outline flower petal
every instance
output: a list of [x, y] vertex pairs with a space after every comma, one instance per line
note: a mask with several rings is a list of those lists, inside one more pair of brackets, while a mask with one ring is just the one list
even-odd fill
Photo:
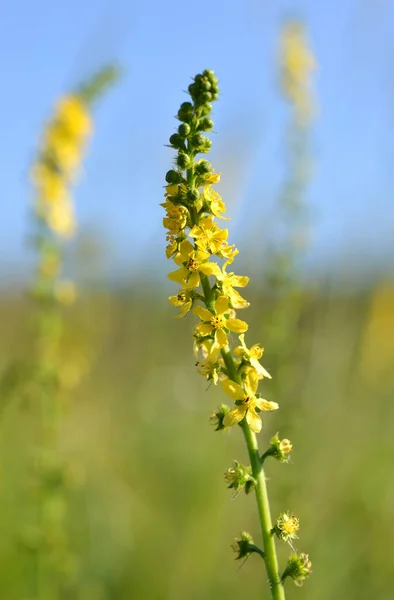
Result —
[[[215, 305], [216, 313], [220, 315], [225, 313], [228, 309], [228, 299], [224, 296], [219, 296], [216, 301]], [[227, 327], [227, 322], [226, 325]]]
[[213, 329], [212, 325], [203, 323], [201, 323], [196, 326], [196, 331], [202, 335], [202, 336], [206, 336], [211, 334], [213, 330]]
[[226, 380], [222, 382], [222, 387], [225, 393], [235, 400], [241, 400], [245, 397], [245, 393], [242, 387], [237, 383], [229, 379], [226, 379]]
[[187, 286], [185, 286], [189, 289], [194, 288], [199, 286], [200, 280], [199, 274], [195, 272], [192, 272], [187, 282]]
[[181, 268], [175, 271], [169, 273], [168, 276], [169, 279], [178, 283], [183, 286], [185, 277], [187, 276], [189, 272], [185, 267], [181, 267]]
[[228, 345], [228, 340], [227, 335], [224, 331], [223, 329], [217, 329], [215, 332], [215, 341], [220, 347], [220, 348], [224, 347]]
[[192, 244], [188, 240], [184, 240], [180, 243], [179, 247], [180, 253], [184, 261], [186, 261], [191, 255], [194, 251], [194, 248]]
[[279, 406], [276, 402], [268, 401], [264, 399], [260, 398], [256, 398], [255, 401], [256, 406], [262, 411], [272, 411], [276, 410], [280, 407]]
[[210, 320], [213, 316], [213, 314], [207, 309], [201, 306], [198, 306], [193, 309], [193, 314], [194, 314], [199, 317], [203, 321], [210, 321]]
[[247, 331], [248, 327], [247, 323], [239, 319], [228, 319], [226, 322], [226, 327], [231, 331], [239, 333]]
[[240, 406], [233, 409], [228, 413], [225, 416], [223, 420], [223, 424], [227, 427], [229, 427], [235, 425], [241, 421], [242, 421], [245, 416], [246, 411], [247, 411], [246, 407], [242, 406]]
[[262, 422], [260, 418], [257, 414], [253, 409], [249, 409], [247, 413], [246, 419], [251, 429], [254, 433], [259, 433], [261, 430], [262, 426]]
[[211, 275], [215, 275], [213, 276], [217, 277], [221, 275], [221, 271], [219, 266], [215, 263], [209, 262], [207, 262], [200, 265], [199, 270], [203, 273], [208, 276]]

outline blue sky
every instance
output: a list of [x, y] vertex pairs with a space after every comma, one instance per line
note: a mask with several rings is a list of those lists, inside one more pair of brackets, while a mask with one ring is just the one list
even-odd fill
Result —
[[[197, 3], [179, 1], [73, 0], [62, 3], [45, 0], [3, 0], [0, 24], [0, 68], [3, 81], [0, 108], [3, 207], [0, 234], [0, 270], [7, 281], [18, 278], [28, 266], [29, 254], [26, 245], [28, 202], [32, 200], [27, 171], [34, 156], [38, 135], [57, 98], [106, 62], [117, 61], [124, 72], [121, 81], [100, 102], [95, 111], [95, 133], [85, 165], [85, 175], [75, 194], [81, 230], [92, 230], [103, 236], [110, 251], [110, 268], [131, 273], [147, 255], [165, 267], [160, 245], [165, 243], [161, 225], [164, 174], [171, 165], [172, 151], [164, 146], [176, 125], [174, 117], [191, 77], [205, 68], [212, 68], [220, 79], [221, 97], [214, 110], [215, 130], [212, 161], [217, 170], [223, 172], [220, 190], [229, 204], [231, 237], [241, 245], [251, 231], [256, 238], [270, 235], [269, 213], [282, 188], [285, 150], [284, 136], [289, 111], [278, 90], [275, 60], [279, 30], [284, 17], [292, 13], [301, 17], [306, 25], [311, 46], [319, 64], [314, 87], [320, 111], [313, 130], [315, 172], [305, 200], [310, 204], [314, 235], [305, 264], [315, 265], [340, 262], [344, 257], [359, 265], [371, 263], [393, 250], [394, 208], [393, 197], [394, 140], [394, 3], [389, 0], [276, 0], [203, 0]], [[260, 219], [262, 224], [258, 234], [256, 224]]]

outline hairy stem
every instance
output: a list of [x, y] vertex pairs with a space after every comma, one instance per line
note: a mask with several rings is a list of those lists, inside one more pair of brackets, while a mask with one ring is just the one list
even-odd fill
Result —
[[279, 570], [274, 538], [271, 532], [272, 525], [267, 486], [263, 468], [259, 455], [257, 439], [244, 418], [241, 424], [248, 450], [252, 470], [252, 474], [257, 483], [255, 491], [259, 515], [264, 548], [265, 562], [270, 588], [272, 600], [285, 600], [285, 594], [283, 584], [280, 579]]

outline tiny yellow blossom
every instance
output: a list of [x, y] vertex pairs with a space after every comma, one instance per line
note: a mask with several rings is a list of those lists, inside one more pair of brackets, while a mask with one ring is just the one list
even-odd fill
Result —
[[61, 99], [58, 103], [56, 109], [56, 116], [65, 126], [71, 135], [82, 138], [90, 134], [92, 129], [92, 124], [90, 116], [84, 103], [81, 97], [75, 95], [71, 95]]
[[47, 216], [47, 224], [53, 232], [62, 237], [69, 238], [75, 234], [76, 226], [73, 207], [71, 203], [67, 202], [58, 202], [49, 208]]
[[179, 253], [175, 256], [174, 261], [181, 268], [168, 274], [168, 278], [189, 289], [198, 287], [200, 280], [200, 271], [206, 275], [216, 275], [220, 270], [219, 266], [215, 263], [206, 262], [210, 255], [208, 252], [195, 250], [192, 244], [187, 240], [183, 240], [179, 246]]
[[227, 330], [238, 333], [246, 331], [248, 327], [247, 323], [241, 320], [234, 318], [228, 318], [227, 316], [230, 312], [228, 299], [223, 296], [219, 296], [216, 301], [215, 306], [215, 314], [211, 313], [208, 309], [200, 306], [196, 307], [193, 311], [203, 322], [196, 326], [196, 332], [203, 336], [214, 335], [215, 342], [219, 345], [220, 348], [225, 347], [228, 343]]
[[249, 350], [245, 343], [245, 338], [244, 334], [240, 334], [239, 338], [241, 342], [241, 346], [239, 346], [234, 349], [234, 353], [249, 362], [251, 366], [255, 369], [260, 379], [265, 377], [271, 379], [271, 376], [265, 368], [260, 364], [259, 359], [262, 357], [264, 350], [259, 344], [254, 344]]
[[220, 364], [219, 363], [220, 347], [212, 340], [204, 340], [197, 346], [203, 359], [196, 362], [197, 372], [201, 375], [205, 377], [208, 381], [212, 380], [215, 385], [217, 384], [219, 377]]
[[246, 378], [243, 383], [243, 387], [237, 383], [229, 379], [222, 382], [222, 387], [225, 392], [239, 404], [226, 415], [223, 422], [226, 427], [232, 426], [240, 422], [245, 418], [251, 429], [256, 433], [260, 432], [262, 425], [261, 420], [256, 410], [261, 411], [272, 411], [278, 409], [278, 404], [261, 398], [256, 397], [258, 382], [257, 378], [248, 373]]
[[67, 200], [69, 196], [66, 183], [62, 175], [49, 168], [47, 165], [39, 162], [32, 168], [32, 179], [37, 188], [40, 203], [45, 204], [51, 204]]
[[215, 184], [219, 182], [221, 177], [221, 174], [219, 173], [211, 173], [205, 180], [206, 183], [209, 184]]
[[233, 287], [244, 287], [249, 283], [249, 278], [245, 276], [238, 276], [233, 273], [227, 273], [226, 270], [227, 263], [223, 266], [221, 275], [217, 277], [217, 278], [222, 294], [229, 298], [231, 303], [234, 308], [239, 309], [245, 308], [249, 306], [249, 302], [244, 299]]
[[178, 242], [175, 236], [170, 234], [166, 236], [166, 240], [168, 243], [165, 250], [167, 259], [169, 259], [173, 257], [178, 251]]
[[201, 220], [199, 226], [195, 225], [190, 231], [189, 236], [195, 239], [196, 246], [201, 250], [216, 254], [222, 246], [225, 241], [226, 243], [228, 236], [228, 229], [221, 230], [216, 223], [213, 222], [213, 218], [210, 216]]
[[163, 224], [165, 228], [167, 228], [170, 234], [175, 235], [179, 234], [185, 227], [187, 223], [187, 216], [188, 212], [186, 208], [182, 206], [178, 206], [173, 204], [167, 199], [165, 203], [161, 205], [166, 208], [166, 217], [163, 218]]
[[172, 305], [180, 308], [180, 314], [176, 317], [180, 318], [185, 316], [190, 310], [192, 306], [192, 298], [189, 290], [185, 289], [181, 289], [176, 296], [169, 297], [169, 300]]
[[206, 203], [208, 204], [209, 208], [213, 215], [224, 220], [231, 220], [228, 218], [223, 216], [221, 213], [226, 212], [226, 206], [219, 193], [212, 189], [210, 185], [204, 187], [203, 196]]

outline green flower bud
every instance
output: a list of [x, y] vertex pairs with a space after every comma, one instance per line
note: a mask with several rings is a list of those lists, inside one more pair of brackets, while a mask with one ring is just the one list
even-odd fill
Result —
[[280, 440], [277, 432], [273, 437], [270, 442], [270, 446], [267, 451], [263, 454], [262, 459], [264, 459], [269, 456], [272, 456], [281, 462], [289, 462], [291, 456], [288, 456], [292, 450], [292, 446], [291, 442], [287, 439]]
[[198, 128], [199, 131], [209, 131], [213, 128], [214, 124], [213, 120], [211, 118], [205, 117], [199, 121], [197, 129]]
[[189, 124], [185, 123], [182, 123], [178, 128], [178, 132], [181, 137], [183, 138], [187, 137], [190, 133], [191, 132], [191, 128]]
[[195, 189], [191, 189], [193, 190], [188, 190], [186, 196], [187, 200], [192, 204], [193, 204], [199, 199], [200, 195], [200, 193]]
[[176, 184], [181, 182], [182, 178], [181, 174], [174, 170], [169, 170], [166, 174], [165, 178], [168, 184]]
[[223, 404], [221, 406], [217, 408], [216, 412], [211, 415], [210, 418], [211, 423], [215, 426], [215, 431], [218, 431], [226, 429], [225, 424], [224, 426], [223, 421], [226, 415], [230, 410], [228, 406], [227, 406]]
[[264, 552], [254, 544], [253, 538], [250, 534], [246, 532], [242, 532], [240, 538], [241, 539], [236, 538], [231, 546], [233, 550], [236, 554], [236, 561], [243, 558], [247, 558], [253, 553], [257, 553], [264, 558]]
[[178, 167], [182, 169], [186, 169], [189, 167], [191, 159], [190, 158], [185, 152], [180, 151], [176, 159], [176, 163]]
[[211, 105], [208, 101], [207, 103], [202, 105], [200, 109], [201, 114], [202, 116], [206, 116], [210, 114], [212, 111], [212, 103]]
[[207, 78], [212, 83], [216, 82], [217, 84], [217, 79], [215, 75], [213, 70], [207, 69], [205, 69], [203, 73], [203, 76]]
[[196, 175], [201, 176], [211, 173], [213, 170], [211, 163], [207, 160], [203, 159], [197, 163], [195, 167], [195, 171]]
[[184, 141], [182, 136], [177, 133], [173, 133], [169, 139], [170, 144], [175, 148], [177, 149], [184, 148]]
[[246, 493], [249, 493], [255, 484], [255, 481], [251, 475], [251, 467], [242, 465], [238, 461], [234, 461], [234, 467], [230, 468], [226, 471], [224, 476], [229, 489], [234, 489], [237, 494], [241, 489], [245, 487], [248, 482], [251, 482], [251, 487], [249, 484], [249, 491]]
[[305, 580], [312, 572], [311, 568], [312, 564], [307, 554], [303, 553], [299, 554], [295, 553], [289, 557], [289, 559], [285, 570], [281, 577], [281, 580], [284, 581], [287, 577], [291, 577], [294, 581], [296, 585], [301, 586]]
[[192, 119], [194, 110], [193, 105], [189, 102], [185, 102], [181, 104], [181, 105], [177, 115], [179, 120], [186, 122]]
[[188, 86], [188, 91], [193, 100], [197, 100], [195, 99], [198, 98], [200, 91], [200, 87], [198, 83], [194, 82]]
[[211, 102], [214, 98], [213, 99], [213, 94], [209, 91], [203, 91], [199, 96], [198, 101], [199, 99], [199, 104], [203, 104]]
[[201, 89], [205, 92], [210, 91], [212, 86], [211, 81], [210, 83], [209, 79], [204, 77], [201, 82]]

